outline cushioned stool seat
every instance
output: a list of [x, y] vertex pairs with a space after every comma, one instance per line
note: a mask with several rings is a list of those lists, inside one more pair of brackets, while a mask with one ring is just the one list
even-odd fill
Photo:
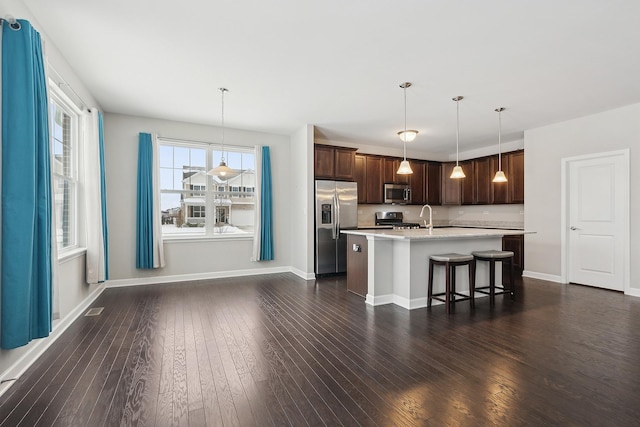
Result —
[[[446, 306], [446, 312], [450, 314], [451, 305], [458, 301], [465, 300], [469, 300], [472, 308], [474, 304], [474, 290], [475, 264], [474, 257], [470, 255], [454, 253], [441, 254], [431, 255], [429, 259], [428, 299], [428, 307], [431, 307], [432, 301], [434, 299], [444, 302]], [[469, 281], [470, 291], [469, 295], [456, 292], [455, 285], [456, 285], [455, 274], [456, 267], [467, 265], [469, 270]], [[445, 291], [433, 294], [433, 273], [435, 265], [441, 265], [445, 266]]]
[[[476, 262], [479, 261], [484, 261], [489, 262], [489, 284], [486, 286], [475, 287], [475, 291], [481, 293], [486, 294], [490, 296], [490, 304], [493, 305], [495, 301], [495, 295], [509, 293], [512, 300], [515, 299], [514, 282], [514, 268], [513, 261], [514, 253], [510, 251], [492, 250], [486, 250], [484, 251], [476, 251], [472, 252]], [[510, 279], [508, 288], [504, 286], [499, 286], [495, 284], [495, 262], [501, 262], [503, 266], [505, 262], [509, 264]]]

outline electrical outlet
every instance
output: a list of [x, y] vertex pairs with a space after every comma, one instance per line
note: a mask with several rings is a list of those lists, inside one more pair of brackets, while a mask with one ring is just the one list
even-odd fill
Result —
[[524, 211], [520, 211], [520, 214], [523, 215], [524, 215], [525, 212]]
[[488, 215], [489, 213], [489, 211], [483, 211], [484, 216], [485, 215]]

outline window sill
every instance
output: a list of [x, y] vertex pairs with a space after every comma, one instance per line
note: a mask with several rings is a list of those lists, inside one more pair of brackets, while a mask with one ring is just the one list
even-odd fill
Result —
[[242, 241], [253, 240], [253, 235], [245, 236], [247, 235], [239, 236], [218, 236], [214, 237], [210, 236], [194, 236], [187, 235], [183, 236], [167, 236], [163, 237], [163, 243], [193, 243], [202, 242], [225, 241], [229, 241], [234, 240]]
[[65, 263], [85, 255], [86, 253], [86, 248], [75, 248], [58, 254], [58, 262], [61, 263]]

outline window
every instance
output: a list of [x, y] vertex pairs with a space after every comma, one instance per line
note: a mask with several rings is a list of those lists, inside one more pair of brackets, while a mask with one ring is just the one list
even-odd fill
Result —
[[51, 117], [50, 124], [51, 151], [53, 156], [52, 177], [54, 183], [55, 223], [57, 246], [59, 251], [75, 248], [78, 244], [77, 237], [77, 158], [79, 115], [71, 105], [64, 101], [64, 97], [59, 95], [55, 89], [51, 91], [50, 111]]
[[253, 236], [255, 212], [255, 153], [252, 147], [234, 147], [224, 151], [225, 162], [235, 172], [227, 178], [208, 175], [207, 172], [219, 164], [223, 156], [219, 146], [205, 144], [172, 142], [159, 138], [159, 157], [162, 223], [163, 236], [222, 237]]

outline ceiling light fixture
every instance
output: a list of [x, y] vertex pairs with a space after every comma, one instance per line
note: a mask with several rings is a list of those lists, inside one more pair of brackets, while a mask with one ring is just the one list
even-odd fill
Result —
[[225, 130], [224, 113], [224, 94], [229, 90], [225, 88], [219, 88], [222, 96], [221, 121], [221, 137], [222, 151], [220, 164], [216, 167], [212, 169], [207, 172], [208, 175], [217, 176], [221, 178], [226, 179], [233, 175], [235, 173], [233, 169], [229, 168], [226, 164], [224, 156], [224, 134]]
[[492, 181], [497, 183], [502, 182], [507, 182], [507, 178], [502, 170], [501, 163], [501, 113], [506, 109], [502, 107], [495, 109], [495, 111], [498, 112], [499, 122], [499, 136], [498, 140], [499, 144], [499, 153], [498, 158], [499, 162], [498, 169]]
[[404, 130], [399, 132], [398, 131], [398, 135], [403, 142], [404, 158], [399, 167], [396, 173], [403, 175], [412, 174], [413, 172], [409, 163], [406, 158], [406, 143], [414, 140], [418, 133], [418, 130], [407, 130], [406, 123], [407, 110], [406, 105], [406, 89], [412, 85], [410, 82], [406, 82], [399, 85], [404, 90]]
[[465, 98], [462, 96], [457, 96], [451, 99], [456, 102], [456, 110], [457, 114], [456, 119], [456, 165], [453, 169], [450, 178], [454, 179], [458, 179], [465, 178], [466, 176], [461, 166], [459, 166], [459, 101]]

